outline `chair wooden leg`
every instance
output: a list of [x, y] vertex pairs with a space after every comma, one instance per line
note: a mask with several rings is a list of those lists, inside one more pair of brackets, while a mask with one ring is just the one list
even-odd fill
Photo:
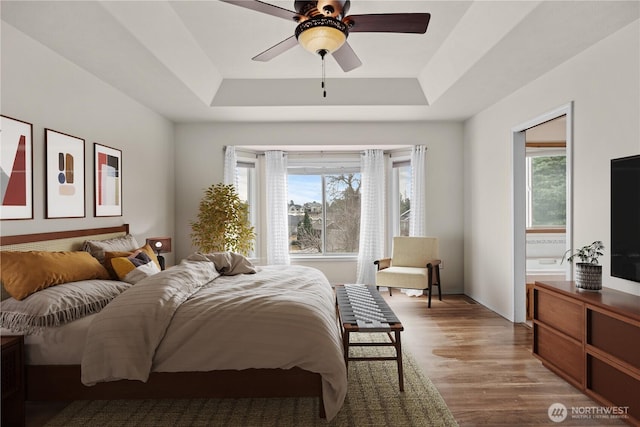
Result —
[[436, 271], [435, 269], [436, 277], [436, 281], [437, 283], [439, 300], [442, 301], [441, 290], [441, 285], [440, 276], [439, 265], [436, 265]]
[[[389, 293], [391, 297], [392, 295], [392, 288], [390, 287], [388, 287]], [[379, 290], [379, 286], [376, 286], [376, 290], [380, 291]]]
[[428, 308], [431, 308], [431, 299], [433, 282], [432, 277], [432, 272], [433, 274], [432, 268], [429, 263], [428, 270]]

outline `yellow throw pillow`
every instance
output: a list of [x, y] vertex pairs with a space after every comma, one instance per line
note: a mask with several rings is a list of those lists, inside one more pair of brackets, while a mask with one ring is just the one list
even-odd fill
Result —
[[138, 251], [127, 257], [116, 257], [111, 259], [111, 264], [119, 279], [119, 280], [134, 284], [145, 278], [160, 272], [160, 268], [149, 256], [145, 251]]
[[109, 274], [96, 258], [87, 252], [80, 251], [74, 252], [20, 251], [1, 251], [0, 256], [0, 278], [7, 292], [15, 299], [22, 300], [31, 294], [48, 287], [64, 283], [83, 280], [100, 279], [110, 279]]
[[112, 265], [112, 259], [120, 257], [128, 257], [135, 253], [137, 253], [141, 251], [147, 254], [150, 258], [158, 267], [160, 270], [160, 265], [156, 255], [153, 250], [149, 244], [145, 244], [144, 246], [134, 250], [128, 251], [106, 251], [104, 254], [104, 265], [111, 275], [114, 280], [120, 280], [114, 269]]

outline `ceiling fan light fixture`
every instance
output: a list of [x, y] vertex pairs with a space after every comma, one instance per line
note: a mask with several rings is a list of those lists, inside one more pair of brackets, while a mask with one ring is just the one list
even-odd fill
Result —
[[307, 50], [313, 53], [317, 53], [321, 51], [328, 52], [333, 52], [340, 48], [346, 40], [348, 33], [348, 29], [347, 25], [336, 19], [329, 17], [320, 17], [306, 20], [299, 24], [296, 29], [295, 34], [300, 45]]

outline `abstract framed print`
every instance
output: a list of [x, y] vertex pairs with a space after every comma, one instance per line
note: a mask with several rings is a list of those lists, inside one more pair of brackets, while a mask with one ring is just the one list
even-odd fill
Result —
[[122, 151], [96, 143], [94, 143], [94, 187], [95, 217], [112, 216], [122, 216]]
[[46, 161], [46, 218], [70, 218], [85, 217], [85, 170], [84, 166], [85, 152], [85, 140], [80, 138], [69, 135], [49, 129], [45, 129]]
[[33, 159], [32, 124], [16, 119], [1, 115], [0, 134], [0, 220], [33, 219]]

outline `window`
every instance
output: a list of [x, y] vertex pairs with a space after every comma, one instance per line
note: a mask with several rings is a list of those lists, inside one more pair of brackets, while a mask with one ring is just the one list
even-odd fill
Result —
[[392, 219], [394, 228], [393, 233], [394, 236], [409, 236], [411, 208], [411, 164], [409, 160], [404, 161], [393, 161], [393, 179], [392, 202], [393, 210]]
[[357, 254], [359, 247], [360, 217], [360, 196], [361, 178], [358, 168], [352, 168], [300, 167], [289, 167], [288, 182], [288, 198], [289, 252], [294, 255], [332, 255]]
[[[256, 236], [258, 236], [257, 229], [257, 210], [256, 183], [255, 162], [238, 160], [236, 166], [236, 171], [238, 179], [238, 197], [244, 202], [248, 204], [249, 210], [249, 219], [256, 232]], [[251, 256], [255, 255], [257, 244], [257, 240], [254, 246], [254, 250]]]
[[[301, 151], [287, 151], [287, 169], [288, 192], [287, 200], [288, 222], [287, 238], [290, 256], [299, 257], [320, 258], [341, 257], [353, 257], [358, 254], [360, 246], [361, 188], [360, 164], [362, 151]], [[385, 235], [409, 235], [411, 184], [410, 150], [406, 146], [387, 152], [388, 158], [385, 188], [388, 209], [385, 226], [392, 228]], [[264, 147], [245, 146], [236, 148], [237, 158], [238, 190], [240, 198], [248, 202], [251, 222], [256, 230], [256, 249], [252, 256], [265, 256], [259, 252], [267, 246], [259, 228], [266, 220], [266, 197], [258, 190], [261, 186], [260, 179], [263, 175], [261, 157]]]
[[566, 224], [566, 156], [563, 149], [561, 154], [556, 151], [543, 150], [538, 152], [528, 153], [527, 158], [527, 228], [564, 228]]

